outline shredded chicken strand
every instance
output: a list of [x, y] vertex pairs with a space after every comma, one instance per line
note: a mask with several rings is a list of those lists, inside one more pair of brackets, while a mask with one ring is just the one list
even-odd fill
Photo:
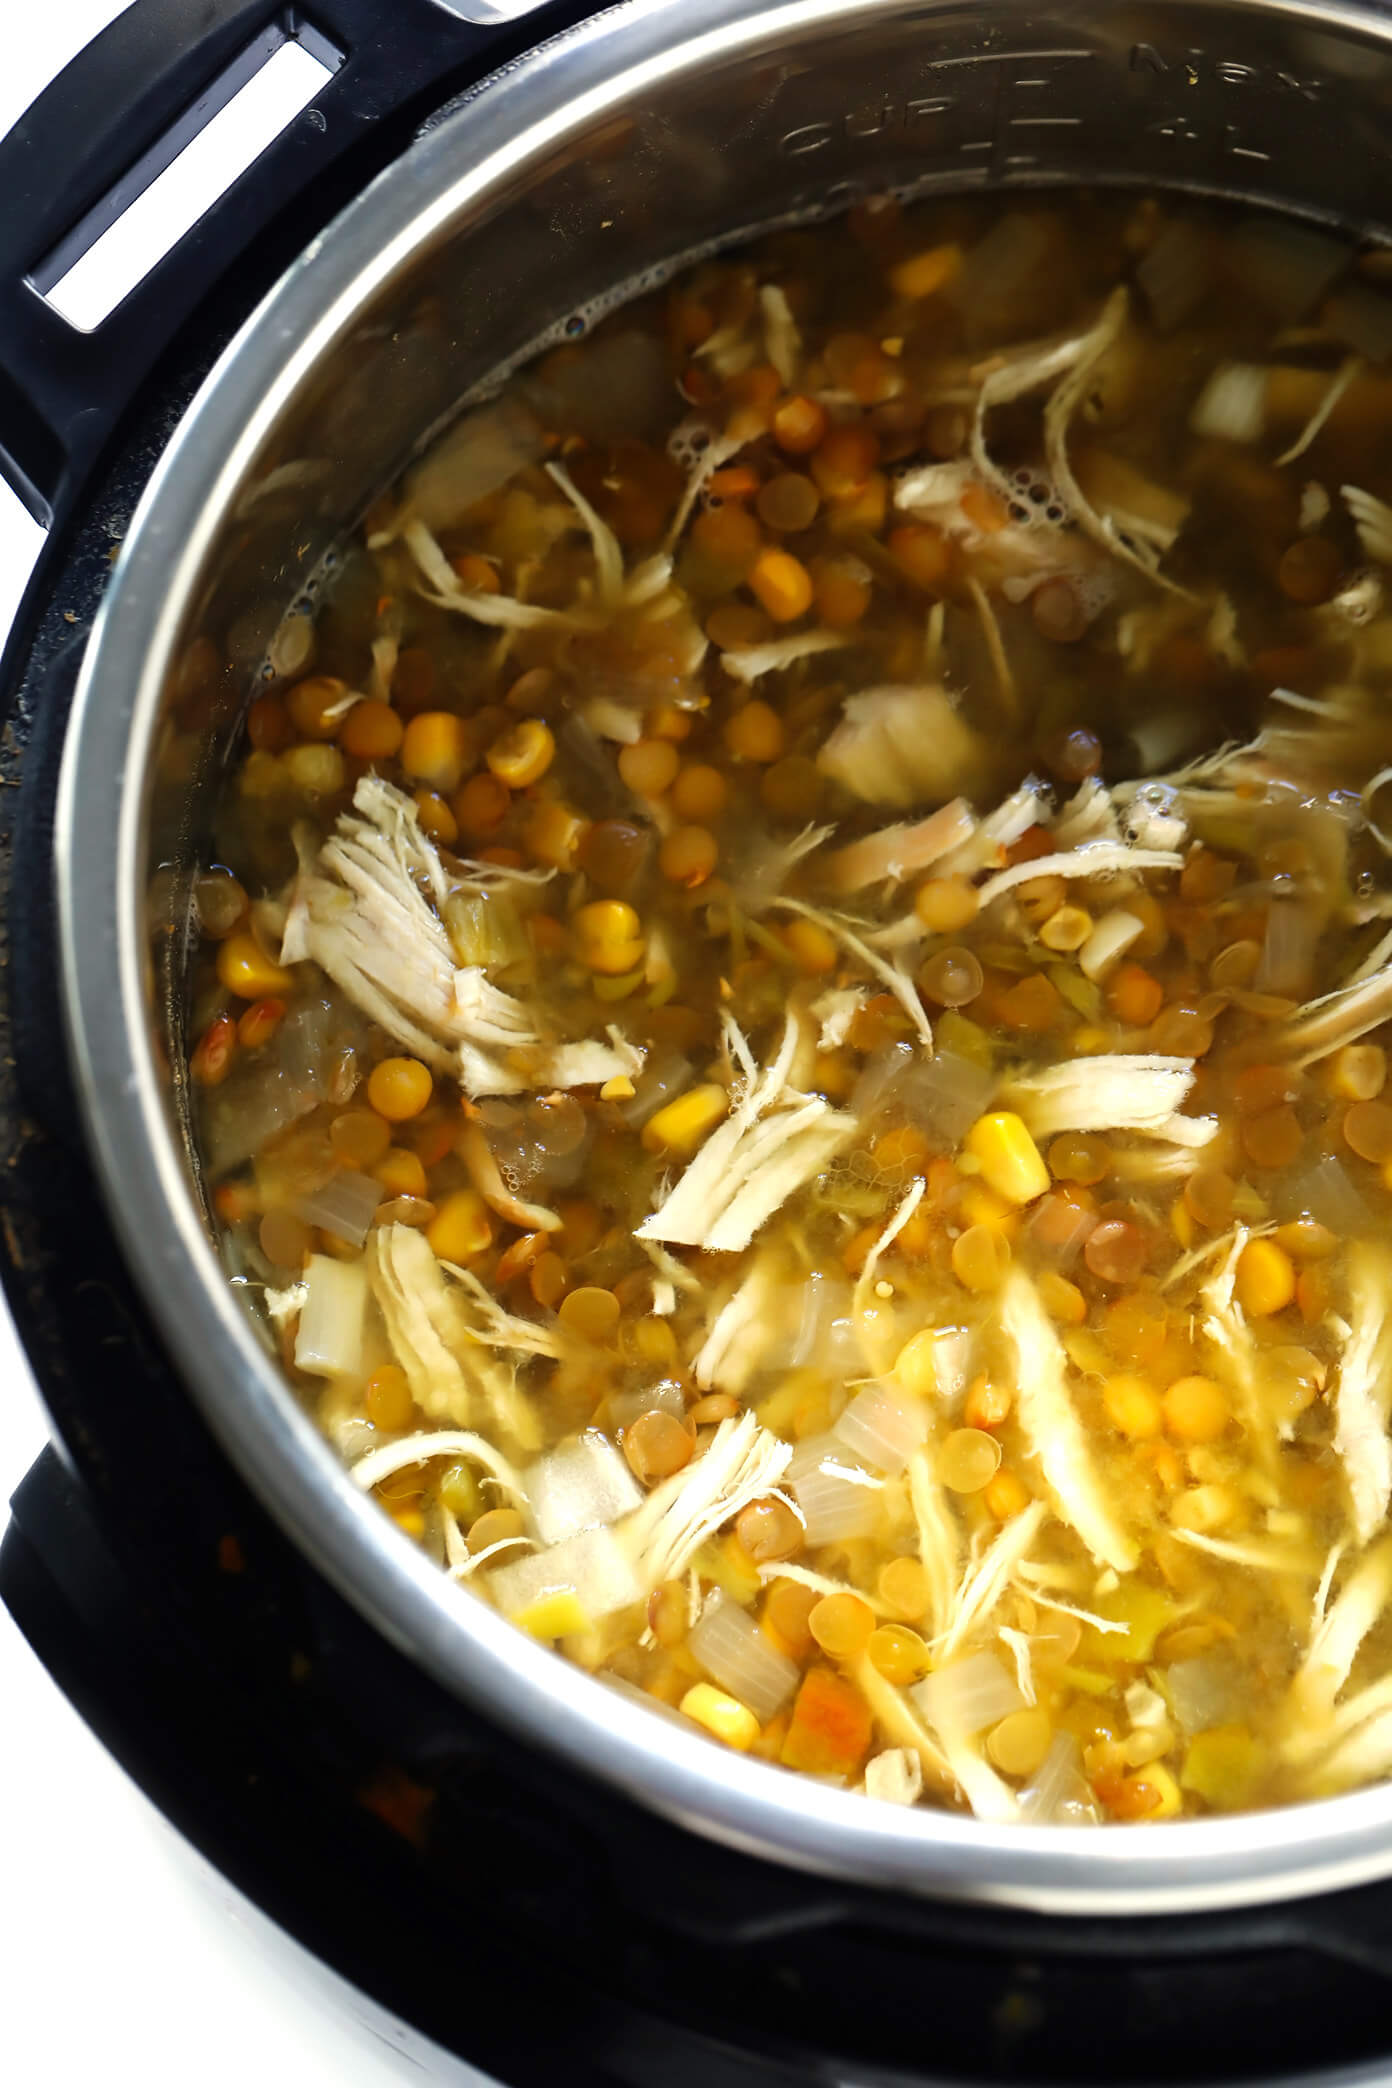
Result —
[[1011, 1272], [1001, 1293], [998, 1323], [1012, 1357], [1017, 1407], [1022, 1432], [1052, 1494], [1059, 1517], [1074, 1528], [1097, 1560], [1119, 1572], [1133, 1571], [1138, 1555], [1134, 1542], [1120, 1524], [1095, 1471], [1082, 1427], [1069, 1397], [1066, 1355], [1030, 1278], [1019, 1268]]

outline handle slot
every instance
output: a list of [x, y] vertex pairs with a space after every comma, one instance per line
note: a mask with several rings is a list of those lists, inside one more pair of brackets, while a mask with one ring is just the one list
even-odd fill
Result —
[[318, 95], [343, 63], [344, 54], [320, 35], [293, 35], [274, 24], [244, 48], [29, 274], [28, 282], [69, 325], [83, 332], [94, 332]]

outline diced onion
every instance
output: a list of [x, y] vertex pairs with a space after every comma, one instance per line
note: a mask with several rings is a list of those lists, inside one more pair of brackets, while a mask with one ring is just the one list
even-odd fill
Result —
[[356, 1248], [362, 1248], [374, 1215], [384, 1195], [382, 1185], [372, 1177], [350, 1170], [342, 1170], [332, 1176], [323, 1186], [292, 1201], [290, 1207], [294, 1215]]
[[669, 1052], [654, 1055], [636, 1083], [632, 1098], [620, 1104], [620, 1112], [628, 1126], [639, 1128], [666, 1102], [685, 1090], [690, 1085], [693, 1070], [691, 1061], [681, 1053]]
[[327, 1256], [311, 1255], [304, 1274], [305, 1295], [298, 1327], [294, 1358], [296, 1367], [311, 1374], [326, 1376], [358, 1374], [362, 1369], [364, 1328], [368, 1293], [367, 1275], [363, 1263], [341, 1261]]
[[1274, 901], [1269, 907], [1261, 959], [1253, 983], [1255, 991], [1279, 995], [1298, 995], [1306, 986], [1323, 924], [1322, 912], [1313, 902], [1290, 899]]
[[1228, 267], [1240, 286], [1283, 322], [1291, 323], [1307, 313], [1348, 263], [1348, 247], [1331, 236], [1281, 218], [1253, 218], [1238, 226], [1227, 243]]
[[1202, 301], [1212, 273], [1212, 242], [1208, 235], [1190, 220], [1180, 218], [1168, 223], [1136, 267], [1136, 278], [1149, 304], [1154, 322], [1159, 332], [1168, 332], [1179, 326]]
[[644, 1495], [621, 1454], [601, 1431], [588, 1430], [572, 1443], [563, 1444], [528, 1467], [522, 1478], [538, 1534], [544, 1544], [556, 1544], [584, 1529], [611, 1524], [641, 1504]]
[[856, 1470], [847, 1448], [833, 1436], [827, 1434], [803, 1443], [790, 1463], [784, 1478], [804, 1518], [806, 1543], [813, 1546], [869, 1534], [877, 1527], [880, 1515], [880, 1482]]
[[1214, 369], [1190, 412], [1190, 429], [1197, 435], [1248, 444], [1259, 440], [1265, 428], [1268, 372], [1266, 366], [1247, 363], [1224, 363]]
[[608, 1408], [612, 1426], [619, 1432], [629, 1427], [645, 1412], [659, 1411], [671, 1414], [680, 1421], [686, 1412], [686, 1401], [679, 1383], [673, 1379], [633, 1391], [611, 1395]]
[[1235, 1707], [1234, 1684], [1236, 1673], [1233, 1663], [1220, 1655], [1202, 1654], [1189, 1659], [1172, 1663], [1166, 1671], [1165, 1680], [1174, 1717], [1182, 1730], [1190, 1734], [1221, 1724], [1233, 1716]]
[[985, 1651], [943, 1665], [908, 1692], [929, 1723], [939, 1730], [973, 1733], [1028, 1705], [1018, 1683], [993, 1652]]
[[1069, 1203], [1061, 1196], [1051, 1195], [1044, 1198], [1031, 1211], [1027, 1228], [1042, 1259], [1057, 1269], [1065, 1270], [1072, 1265], [1085, 1242], [1099, 1222], [1096, 1214]]
[[1098, 1815], [1091, 1790], [1083, 1775], [1079, 1744], [1070, 1732], [1058, 1732], [1055, 1736], [1040, 1768], [1018, 1793], [1021, 1820], [1033, 1824], [1088, 1824], [1096, 1822]]
[[840, 1416], [832, 1431], [854, 1455], [875, 1469], [894, 1475], [904, 1470], [913, 1452], [926, 1440], [927, 1420], [922, 1402], [897, 1399], [884, 1386], [872, 1385], [859, 1392]]
[[989, 1102], [996, 1082], [993, 1075], [984, 1068], [947, 1050], [939, 1050], [931, 1061], [917, 1063], [903, 1090], [903, 1103], [910, 1118], [954, 1145], [960, 1141]]
[[1079, 965], [1085, 977], [1094, 982], [1100, 981], [1125, 953], [1144, 933], [1144, 924], [1138, 917], [1120, 908], [1109, 910], [1099, 919], [1079, 952]]
[[1345, 1240], [1362, 1234], [1371, 1222], [1369, 1209], [1338, 1156], [1330, 1152], [1290, 1183], [1283, 1197], [1284, 1206], [1294, 1215], [1307, 1215]]
[[607, 1527], [582, 1530], [559, 1543], [493, 1570], [487, 1577], [488, 1587], [500, 1609], [514, 1616], [553, 1594], [571, 1590], [592, 1623], [642, 1600], [643, 1590], [627, 1552]]
[[1382, 364], [1392, 358], [1392, 300], [1365, 284], [1350, 284], [1329, 299], [1321, 315], [1324, 329], [1370, 362]]
[[773, 1717], [798, 1685], [799, 1667], [772, 1644], [749, 1613], [730, 1600], [711, 1601], [688, 1638], [688, 1650], [717, 1683], [746, 1705], [763, 1724]]
[[801, 1368], [815, 1361], [822, 1367], [833, 1370], [848, 1364], [858, 1349], [850, 1317], [851, 1293], [849, 1285], [822, 1269], [810, 1269], [803, 1281], [801, 1318], [786, 1360], [789, 1369]]

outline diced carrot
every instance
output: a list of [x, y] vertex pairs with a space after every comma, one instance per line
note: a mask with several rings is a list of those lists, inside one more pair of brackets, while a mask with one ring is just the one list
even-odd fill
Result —
[[1164, 1003], [1164, 988], [1157, 979], [1142, 966], [1129, 962], [1121, 965], [1106, 988], [1106, 999], [1109, 1007], [1118, 1020], [1130, 1026], [1145, 1027], [1156, 1019]]
[[995, 1010], [1001, 1022], [1011, 1029], [1038, 1031], [1049, 1028], [1061, 1018], [1065, 1008], [1062, 997], [1049, 979], [1039, 972], [1024, 977], [998, 997]]
[[850, 1682], [827, 1667], [810, 1668], [799, 1688], [780, 1758], [783, 1765], [815, 1774], [852, 1776], [859, 1771], [870, 1750], [874, 1733], [870, 1711], [859, 1691]]
[[1048, 829], [1036, 823], [1029, 828], [1006, 850], [1006, 862], [1010, 867], [1036, 859], [1052, 852], [1055, 845]]
[[761, 483], [758, 473], [746, 465], [731, 465], [713, 472], [706, 484], [710, 494], [722, 499], [730, 498], [737, 499], [749, 498], [758, 492]]

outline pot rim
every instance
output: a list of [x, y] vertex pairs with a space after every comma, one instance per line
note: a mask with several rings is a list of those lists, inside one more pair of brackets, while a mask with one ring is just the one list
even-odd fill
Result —
[[[546, 43], [486, 83], [418, 138], [295, 262], [226, 349], [163, 454], [141, 501], [86, 650], [66, 745], [55, 827], [61, 978], [70, 1051], [104, 1198], [131, 1269], [193, 1397], [224, 1450], [302, 1552], [383, 1634], [458, 1696], [513, 1731], [706, 1837], [796, 1869], [919, 1894], [1058, 1913], [1143, 1915], [1237, 1907], [1359, 1884], [1392, 1871], [1392, 1785], [1274, 1811], [1127, 1829], [996, 1826], [940, 1811], [883, 1806], [720, 1749], [589, 1676], [455, 1589], [363, 1494], [292, 1396], [237, 1301], [194, 1208], [149, 1044], [143, 922], [145, 782], [178, 624], [228, 502], [269, 429], [316, 362], [419, 250], [584, 125], [694, 66], [868, 15], [924, 14], [923, 0], [800, 0], [752, 14], [746, 0], [636, 0]], [[1389, 24], [1361, 7], [1313, 0], [1236, 0], [1237, 5], [1334, 30], [1389, 36]]]

